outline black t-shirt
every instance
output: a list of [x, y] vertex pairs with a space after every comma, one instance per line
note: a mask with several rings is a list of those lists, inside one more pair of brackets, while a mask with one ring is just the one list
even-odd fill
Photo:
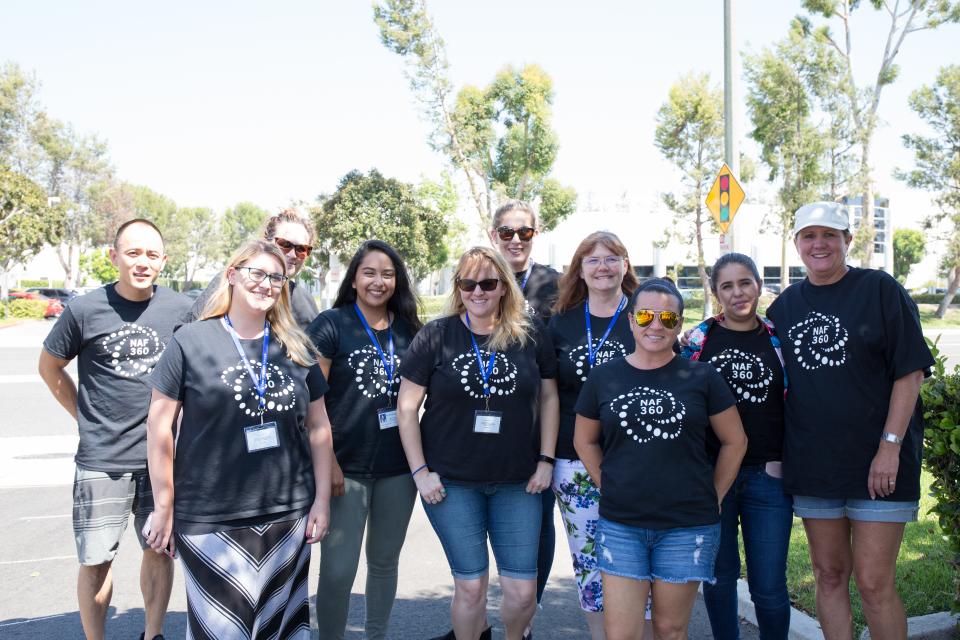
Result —
[[[557, 354], [558, 370], [557, 378], [560, 409], [560, 422], [556, 453], [557, 458], [575, 460], [579, 458], [573, 445], [573, 438], [576, 413], [575, 406], [582, 386], [590, 371], [583, 303], [551, 317], [548, 327]], [[594, 367], [613, 359], [624, 357], [634, 350], [635, 342], [629, 326], [629, 313], [625, 310], [620, 314], [609, 335], [597, 353]], [[595, 349], [613, 317], [598, 317], [591, 314], [592, 343]]]
[[577, 414], [601, 422], [604, 455], [601, 465], [601, 485], [600, 516], [615, 522], [650, 529], [665, 529], [707, 525], [719, 522], [719, 509], [713, 478], [713, 467], [706, 453], [705, 432], [711, 429], [708, 418], [725, 410], [736, 402], [722, 377], [709, 364], [677, 358], [655, 370], [638, 370], [622, 357], [594, 368], [583, 386], [576, 408]]
[[[771, 342], [770, 336], [764, 327], [747, 331], [735, 331], [714, 323], [711, 327], [707, 341], [702, 350], [700, 360], [712, 364], [724, 378], [737, 400], [737, 406], [748, 440], [748, 448], [742, 464], [755, 465], [781, 459], [784, 433], [784, 402], [783, 369]], [[715, 460], [721, 444], [713, 431], [709, 430], [707, 436], [707, 453]]]
[[[399, 369], [414, 333], [406, 322], [398, 318], [393, 321], [391, 328], [394, 345], [395, 364], [392, 384], [387, 382], [385, 369], [378, 352], [363, 327], [352, 305], [325, 310], [308, 326], [308, 332], [323, 356], [331, 361], [329, 380], [330, 389], [324, 398], [333, 431], [333, 442], [337, 460], [345, 475], [368, 478], [395, 476], [409, 471], [397, 428], [380, 429], [378, 413], [379, 408], [395, 407], [400, 378]], [[385, 356], [389, 359], [388, 331], [374, 331]]]
[[[546, 324], [552, 312], [552, 307], [557, 300], [558, 292], [558, 281], [561, 274], [550, 266], [533, 263], [529, 270], [530, 274], [523, 292], [526, 302], [527, 311], [538, 318]], [[527, 270], [515, 273], [517, 284], [522, 287], [523, 280]]]
[[[266, 403], [263, 422], [276, 422], [279, 446], [248, 453], [245, 428], [261, 424], [256, 389], [222, 320], [216, 317], [187, 325], [179, 330], [146, 382], [165, 395], [182, 401], [182, 420], [178, 435], [174, 468], [175, 503], [174, 508], [175, 530], [186, 530], [196, 523], [223, 524], [242, 519], [270, 518], [276, 514], [293, 512], [293, 518], [307, 511], [314, 500], [314, 479], [305, 422], [309, 403], [323, 396], [328, 388], [318, 364], [306, 368], [290, 360], [274, 335], [270, 337], [268, 353]], [[239, 340], [254, 374], [260, 375], [262, 339]]]
[[143, 381], [143, 376], [152, 370], [176, 328], [181, 324], [190, 306], [189, 299], [167, 288], [156, 286], [152, 297], [145, 301], [130, 301], [117, 294], [114, 283], [74, 299], [67, 307], [44, 341], [44, 349], [55, 357], [67, 360], [77, 358], [78, 372], [77, 416], [80, 440], [75, 460], [80, 467], [100, 471], [137, 471], [147, 467], [146, 426], [151, 390]]
[[[475, 412], [485, 410], [482, 378], [468, 330], [458, 316], [446, 316], [430, 322], [415, 337], [401, 366], [402, 377], [427, 388], [425, 409], [420, 422], [424, 454], [430, 469], [445, 478], [467, 482], [526, 482], [535, 470], [537, 453], [532, 446], [534, 430], [540, 428], [536, 421], [541, 380], [556, 378], [556, 359], [553, 346], [541, 323], [533, 323], [535, 334], [521, 347], [516, 345], [505, 351], [497, 352], [490, 380], [489, 410], [502, 412], [499, 434], [474, 432]], [[475, 335], [485, 366], [491, 353], [486, 349], [487, 336]]]
[[[928, 369], [935, 363], [924, 341], [916, 305], [893, 277], [879, 270], [852, 268], [834, 284], [816, 286], [805, 280], [786, 289], [767, 310], [781, 338], [789, 383], [785, 412], [784, 481], [788, 493], [829, 498], [867, 499], [868, 472], [883, 433], [894, 381], [911, 372]], [[896, 501], [918, 500], [923, 431], [921, 406], [918, 400], [902, 444], [895, 492], [885, 499]]]
[[[316, 302], [306, 286], [300, 285], [294, 280], [288, 281], [290, 297], [291, 310], [295, 320], [300, 327], [305, 329], [317, 316], [319, 312]], [[186, 322], [192, 322], [199, 318], [208, 300], [218, 286], [223, 274], [221, 273], [214, 276], [207, 287], [199, 297], [195, 300], [187, 318]]]

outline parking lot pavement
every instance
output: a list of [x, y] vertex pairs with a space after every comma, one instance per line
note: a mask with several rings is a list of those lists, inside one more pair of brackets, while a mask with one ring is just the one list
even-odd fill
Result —
[[[76, 425], [50, 395], [35, 373], [41, 344], [51, 323], [36, 322], [0, 329], [0, 513], [4, 515], [0, 532], [0, 637], [4, 640], [83, 639], [75, 595], [77, 565], [71, 524], [73, 463], [72, 456], [76, 446]], [[392, 640], [420, 640], [442, 634], [448, 629], [452, 580], [442, 549], [421, 507], [416, 506], [401, 557], [399, 585], [388, 637]], [[556, 514], [557, 544], [553, 569], [541, 610], [535, 619], [535, 636], [540, 639], [571, 640], [589, 637], [580, 611], [562, 523]], [[131, 520], [114, 563], [114, 589], [107, 629], [107, 638], [137, 638], [143, 629], [143, 607], [139, 592], [140, 552]], [[177, 568], [166, 626], [167, 638], [181, 638], [185, 636], [186, 602], [182, 572]], [[363, 594], [366, 572], [362, 558], [354, 586], [346, 639], [359, 640], [363, 637]], [[491, 583], [488, 608], [496, 639], [504, 636], [496, 613], [500, 595], [491, 553]], [[710, 634], [702, 599], [698, 598], [690, 628], [689, 638], [710, 638]], [[310, 595], [314, 601], [320, 553], [316, 547], [311, 564]], [[746, 640], [759, 637], [755, 628], [743, 622], [740, 636]]]

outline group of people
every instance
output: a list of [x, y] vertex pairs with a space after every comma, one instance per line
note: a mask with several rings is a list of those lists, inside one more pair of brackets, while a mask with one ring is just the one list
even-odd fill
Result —
[[[683, 639], [701, 582], [713, 633], [719, 639], [739, 638], [737, 598], [742, 533], [750, 589], [762, 639], [786, 639], [791, 619], [785, 572], [793, 514], [804, 519], [817, 588], [817, 615], [827, 639], [852, 638], [848, 580], [855, 575], [872, 638], [906, 638], [906, 617], [895, 586], [895, 563], [905, 523], [917, 518], [922, 434], [919, 387], [933, 360], [923, 340], [916, 306], [896, 281], [883, 272], [846, 266], [851, 227], [843, 206], [818, 202], [797, 211], [793, 237], [808, 274], [758, 316], [762, 280], [752, 259], [737, 253], [723, 255], [711, 270], [711, 287], [723, 311], [682, 336], [684, 296], [668, 278], [637, 279], [623, 242], [610, 231], [592, 232], [581, 241], [563, 274], [530, 260], [539, 222], [530, 204], [508, 200], [492, 217], [491, 247], [471, 247], [458, 261], [445, 311], [424, 326], [403, 257], [381, 240], [365, 240], [350, 261], [332, 308], [322, 312], [295, 278], [316, 240], [310, 223], [289, 210], [269, 218], [259, 238], [244, 243], [196, 304], [154, 283], [166, 260], [160, 229], [142, 218], [122, 225], [110, 252], [119, 280], [72, 302], [45, 341], [39, 371], [58, 401], [78, 420], [80, 436], [74, 492], [74, 528], [80, 564], [78, 599], [86, 637], [101, 639], [112, 588], [110, 566], [132, 510], [143, 553], [144, 639], [160, 638], [172, 582], [172, 558], [179, 556], [187, 588], [189, 638], [308, 638], [309, 544], [321, 543], [316, 614], [321, 639], [343, 638], [363, 540], [366, 544], [366, 636], [384, 639], [397, 588], [399, 557], [417, 497], [436, 533], [454, 578], [450, 631], [434, 640], [493, 638], [486, 612], [491, 544], [503, 593], [499, 614], [508, 640], [529, 639], [555, 554], [554, 508], [564, 523], [581, 606], [592, 640]], [[77, 384], [64, 368], [78, 358]]]

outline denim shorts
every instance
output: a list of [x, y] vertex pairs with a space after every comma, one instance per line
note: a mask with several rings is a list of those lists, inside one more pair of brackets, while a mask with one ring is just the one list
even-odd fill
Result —
[[793, 499], [793, 507], [795, 515], [801, 518], [824, 519], [835, 519], [846, 518], [857, 521], [899, 523], [912, 522], [918, 520], [919, 501], [895, 501], [860, 499], [824, 498], [795, 495]]
[[597, 554], [601, 572], [616, 576], [639, 580], [658, 581], [670, 583], [706, 582], [711, 584], [715, 582], [714, 569], [720, 538], [720, 523], [709, 525], [658, 530], [636, 527], [611, 521], [600, 517], [597, 528]]
[[440, 541], [454, 577], [460, 579], [477, 579], [488, 573], [489, 565], [487, 545], [488, 536], [495, 556], [499, 575], [516, 579], [536, 580], [540, 527], [542, 516], [542, 499], [540, 495], [525, 492], [526, 483], [464, 483], [442, 479], [446, 494], [445, 498], [436, 504], [421, 503]]

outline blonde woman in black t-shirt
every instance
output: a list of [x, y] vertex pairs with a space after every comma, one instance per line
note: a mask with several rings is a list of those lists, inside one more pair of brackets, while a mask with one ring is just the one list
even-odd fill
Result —
[[[316, 350], [291, 316], [284, 256], [273, 243], [257, 239], [244, 244], [233, 256], [201, 319], [178, 330], [146, 382], [154, 389], [147, 422], [148, 462], [156, 507], [143, 532], [156, 553], [180, 554], [187, 581], [188, 623], [192, 637], [274, 637], [282, 639], [309, 639], [310, 633], [307, 583], [311, 544], [324, 538], [328, 528], [332, 448], [330, 427], [323, 398], [328, 388], [316, 360]], [[183, 411], [175, 445], [173, 427]]]
[[350, 262], [332, 308], [320, 314], [307, 329], [321, 355], [319, 363], [331, 387], [325, 398], [333, 431], [334, 452], [330, 534], [321, 543], [317, 612], [320, 640], [343, 639], [349, 608], [351, 591], [357, 571], [362, 544], [366, 536], [365, 634], [369, 640], [382, 640], [386, 635], [397, 586], [399, 557], [415, 501], [416, 488], [409, 474], [396, 423], [396, 400], [400, 382], [399, 367], [420, 324], [417, 301], [404, 262], [391, 246], [379, 240], [364, 241]]
[[[467, 251], [458, 263], [446, 314], [426, 325], [415, 338], [402, 365], [398, 412], [401, 440], [425, 510], [440, 539], [453, 574], [455, 590], [451, 610], [455, 638], [473, 640], [492, 636], [485, 617], [488, 579], [488, 537], [496, 557], [503, 596], [500, 613], [509, 640], [519, 640], [535, 611], [538, 542], [542, 507], [539, 493], [549, 488], [557, 429], [558, 409], [555, 353], [542, 325], [530, 319], [523, 308], [523, 298], [502, 255], [488, 248], [478, 246]], [[540, 454], [531, 446], [539, 414]], [[421, 420], [417, 416], [425, 397], [427, 403]]]

